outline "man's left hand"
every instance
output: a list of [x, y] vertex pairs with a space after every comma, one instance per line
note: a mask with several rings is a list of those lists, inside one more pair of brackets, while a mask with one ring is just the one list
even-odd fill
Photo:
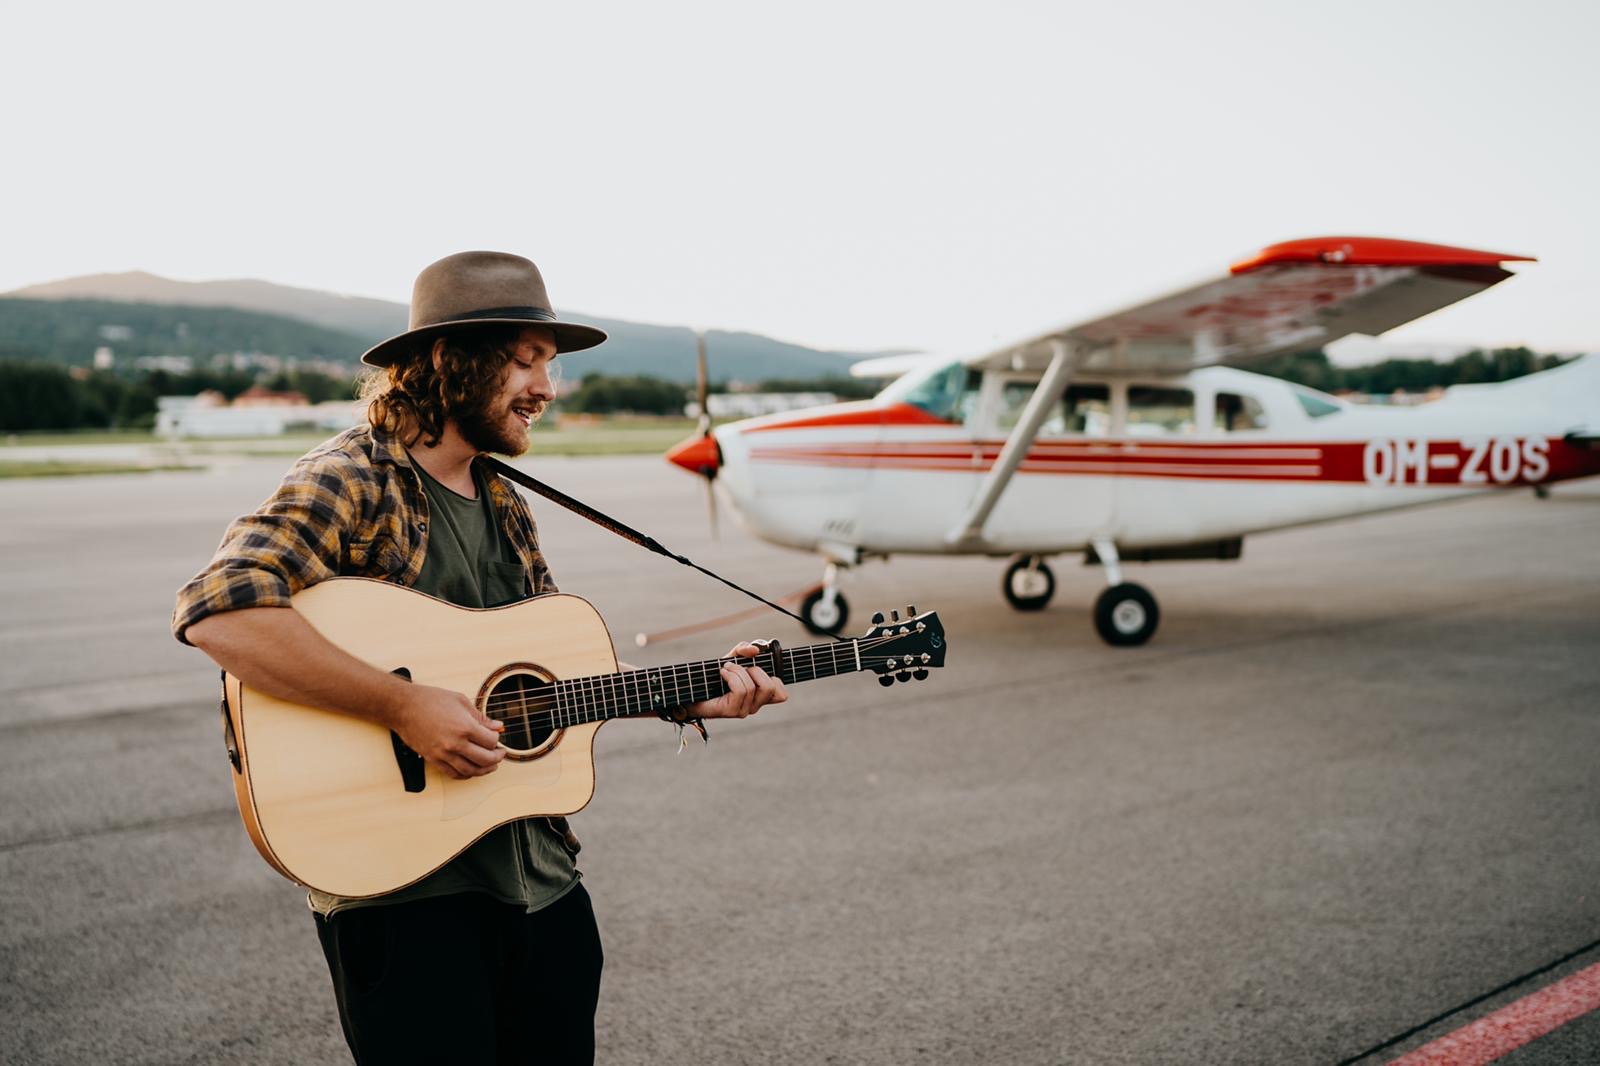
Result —
[[[721, 666], [721, 676], [728, 689], [727, 693], [714, 699], [689, 705], [685, 709], [689, 718], [744, 718], [755, 713], [764, 705], [786, 702], [787, 694], [782, 681], [772, 677], [758, 665], [729, 661]], [[749, 658], [761, 653], [762, 649], [752, 643], [740, 643], [727, 653], [728, 657]]]

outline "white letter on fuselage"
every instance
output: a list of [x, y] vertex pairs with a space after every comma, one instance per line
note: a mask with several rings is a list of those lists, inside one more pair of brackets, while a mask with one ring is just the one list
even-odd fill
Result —
[[1381, 485], [1388, 484], [1394, 476], [1395, 456], [1391, 442], [1384, 440], [1373, 440], [1366, 444], [1363, 454], [1363, 471], [1366, 482], [1372, 485]]
[[1428, 441], [1397, 441], [1396, 446], [1395, 484], [1405, 484], [1408, 470], [1412, 472], [1412, 481], [1417, 484], [1423, 484], [1427, 482]]

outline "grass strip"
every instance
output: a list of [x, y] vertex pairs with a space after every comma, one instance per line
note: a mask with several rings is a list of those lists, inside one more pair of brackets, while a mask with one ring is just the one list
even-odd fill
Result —
[[189, 470], [198, 469], [193, 466], [177, 464], [148, 465], [106, 463], [49, 461], [27, 462], [0, 461], [0, 479], [97, 475], [114, 474], [138, 474], [162, 471]]

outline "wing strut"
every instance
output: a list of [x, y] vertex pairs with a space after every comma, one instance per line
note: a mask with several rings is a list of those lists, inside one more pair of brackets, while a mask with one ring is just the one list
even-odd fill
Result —
[[1077, 350], [1060, 339], [1051, 339], [1052, 358], [1045, 372], [998, 457], [982, 484], [973, 505], [963, 520], [946, 538], [947, 543], [960, 552], [981, 550], [984, 545], [982, 529], [1014, 473], [1027, 453], [1049, 413], [1064, 393], [1077, 357]]

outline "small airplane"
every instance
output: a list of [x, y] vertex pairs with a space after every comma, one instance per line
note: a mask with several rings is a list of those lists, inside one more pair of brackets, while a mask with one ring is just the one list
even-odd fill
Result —
[[[1093, 607], [1096, 630], [1112, 646], [1140, 645], [1152, 637], [1161, 615], [1150, 591], [1123, 578], [1124, 562], [1240, 558], [1245, 535], [1504, 488], [1536, 486], [1600, 473], [1600, 356], [1592, 356], [1511, 382], [1454, 387], [1441, 400], [1411, 409], [1357, 406], [1308, 388], [1236, 368], [1273, 355], [1314, 348], [1350, 334], [1381, 334], [1514, 276], [1502, 265], [1529, 257], [1383, 238], [1325, 237], [1274, 244], [1216, 279], [1119, 311], [967, 358], [922, 360], [872, 399], [711, 425], [667, 453], [669, 461], [713, 481], [752, 532], [772, 543], [821, 554], [825, 573], [799, 610], [809, 629], [832, 635], [845, 626], [849, 607], [839, 591], [839, 570], [898, 553], [971, 554], [1011, 558], [1002, 580], [1003, 597], [1018, 611], [1041, 610], [1056, 587], [1047, 558], [1080, 551], [1103, 568], [1108, 585]], [[904, 356], [857, 366], [862, 377], [905, 368]]]

